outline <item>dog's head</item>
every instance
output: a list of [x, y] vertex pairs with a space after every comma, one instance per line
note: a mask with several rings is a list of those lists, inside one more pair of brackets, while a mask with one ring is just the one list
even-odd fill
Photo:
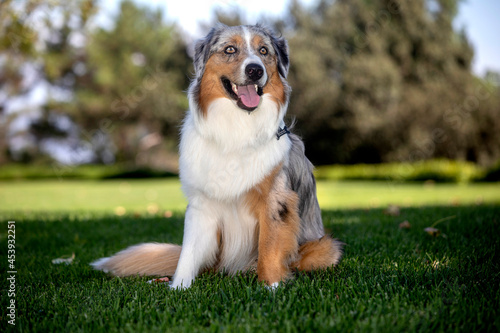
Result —
[[262, 96], [267, 93], [276, 104], [285, 105], [288, 99], [288, 87], [285, 80], [289, 68], [288, 47], [285, 39], [275, 36], [267, 29], [259, 25], [230, 27], [223, 25], [219, 25], [210, 31], [206, 37], [196, 43], [194, 59], [195, 77], [193, 83], [194, 89], [193, 93], [199, 110], [204, 114], [211, 101], [217, 98], [226, 98], [232, 100], [238, 108], [244, 111], [251, 112], [257, 109], [262, 103]]

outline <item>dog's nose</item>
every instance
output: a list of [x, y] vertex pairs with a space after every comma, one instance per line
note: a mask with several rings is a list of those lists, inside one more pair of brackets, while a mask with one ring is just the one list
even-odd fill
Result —
[[258, 81], [263, 75], [264, 71], [263, 67], [257, 64], [250, 64], [246, 66], [245, 71], [248, 78], [255, 82], [256, 81]]

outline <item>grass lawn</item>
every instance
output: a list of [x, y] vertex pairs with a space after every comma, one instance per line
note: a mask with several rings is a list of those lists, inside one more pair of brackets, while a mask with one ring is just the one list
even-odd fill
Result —
[[[0, 183], [0, 211], [55, 211], [82, 212], [97, 211], [105, 213], [125, 212], [132, 213], [154, 212], [163, 210], [184, 211], [187, 203], [181, 191], [179, 181], [173, 177], [165, 179], [88, 181], [78, 180], [5, 181]], [[500, 204], [500, 183], [438, 184], [356, 181], [323, 181], [318, 181], [318, 196], [322, 209], [384, 207], [389, 204], [408, 206], [423, 205], [496, 204]]]
[[[253, 273], [231, 277], [214, 273], [205, 273], [186, 291], [170, 290], [164, 286], [146, 284], [147, 278], [114, 278], [93, 270], [87, 265], [91, 261], [136, 243], [151, 241], [181, 243], [184, 200], [178, 189], [178, 181], [171, 180], [86, 182], [0, 182], [0, 244], [2, 283], [0, 326], [2, 331], [41, 332], [191, 332], [203, 331], [296, 332], [428, 331], [493, 332], [500, 330], [500, 266], [498, 258], [500, 251], [500, 196], [498, 184], [448, 185], [396, 184], [361, 182], [319, 183], [318, 188], [326, 229], [346, 243], [344, 257], [337, 268], [309, 274], [297, 273], [295, 278], [272, 293], [264, 288]], [[9, 220], [15, 220], [15, 296], [9, 296], [7, 248]], [[7, 308], [11, 300], [15, 300], [16, 312], [15, 327], [8, 325]], [[387, 203], [402, 205], [400, 215], [395, 216], [384, 212]], [[52, 260], [72, 253], [76, 256], [71, 264], [53, 264]], [[440, 236], [433, 237], [422, 230], [439, 221]], [[412, 225], [409, 229], [399, 229], [399, 224], [406, 220]], [[164, 210], [173, 210], [173, 216], [165, 217]]]

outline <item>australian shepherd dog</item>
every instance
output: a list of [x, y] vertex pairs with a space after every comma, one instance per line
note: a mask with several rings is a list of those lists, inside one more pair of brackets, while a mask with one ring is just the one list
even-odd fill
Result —
[[172, 288], [188, 288], [200, 272], [211, 269], [233, 274], [255, 269], [259, 280], [273, 288], [290, 277], [293, 270], [308, 271], [327, 268], [337, 264], [342, 255], [342, 243], [325, 234], [317, 198], [312, 164], [305, 156], [303, 142], [283, 124], [291, 90], [286, 81], [289, 65], [288, 47], [285, 40], [272, 34], [269, 30], [259, 25], [230, 27], [219, 24], [195, 45], [194, 64], [195, 74], [188, 91], [190, 108], [182, 125], [180, 147], [180, 177], [183, 191], [188, 199], [182, 246], [170, 244], [146, 243], [130, 247], [108, 258], [103, 258], [92, 263], [93, 267], [118, 276], [141, 275], [156, 275], [173, 276]]

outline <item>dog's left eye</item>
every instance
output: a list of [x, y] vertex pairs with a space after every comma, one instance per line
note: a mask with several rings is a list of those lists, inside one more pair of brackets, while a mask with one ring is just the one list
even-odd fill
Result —
[[263, 55], [267, 55], [268, 53], [268, 49], [265, 47], [261, 47], [259, 51], [260, 54]]

